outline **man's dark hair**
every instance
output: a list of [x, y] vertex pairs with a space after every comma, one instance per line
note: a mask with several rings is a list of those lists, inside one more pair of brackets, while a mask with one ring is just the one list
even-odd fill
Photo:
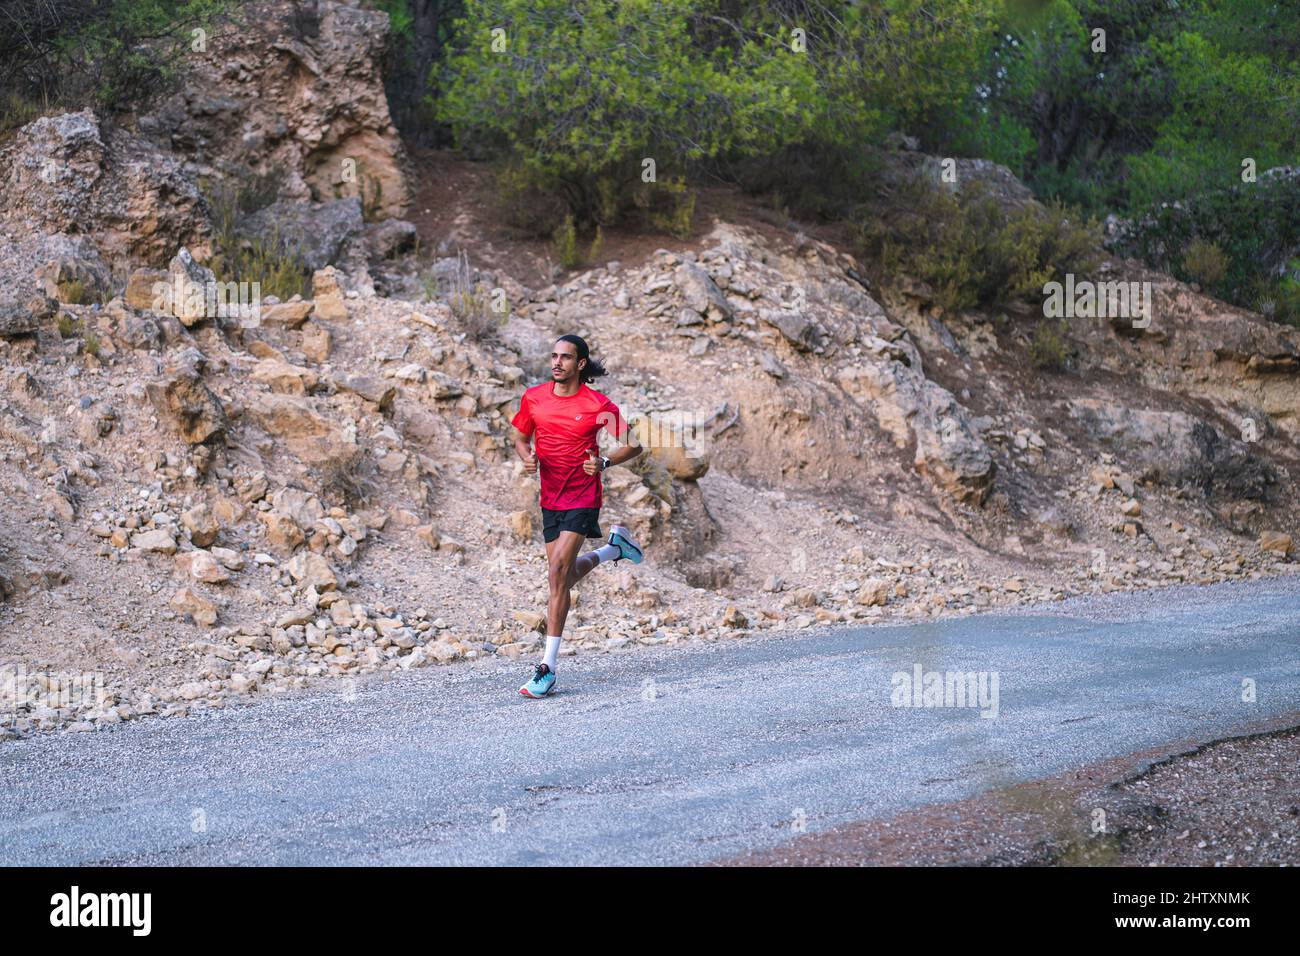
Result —
[[607, 371], [601, 362], [591, 357], [587, 343], [580, 336], [569, 334], [560, 337], [555, 341], [565, 341], [574, 345], [579, 360], [585, 359], [588, 363], [581, 370], [579, 374], [581, 383], [586, 384], [598, 377], [605, 375]]

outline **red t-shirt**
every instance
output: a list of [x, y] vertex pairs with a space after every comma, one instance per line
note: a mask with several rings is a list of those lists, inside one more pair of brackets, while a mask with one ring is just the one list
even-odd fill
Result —
[[541, 484], [540, 502], [542, 507], [551, 510], [600, 507], [603, 502], [601, 472], [589, 476], [582, 468], [589, 452], [598, 450], [597, 435], [602, 426], [619, 440], [625, 436], [627, 426], [617, 406], [604, 395], [583, 384], [573, 396], [555, 396], [553, 382], [546, 382], [526, 390], [511, 424], [524, 436], [536, 434], [534, 449], [538, 461]]

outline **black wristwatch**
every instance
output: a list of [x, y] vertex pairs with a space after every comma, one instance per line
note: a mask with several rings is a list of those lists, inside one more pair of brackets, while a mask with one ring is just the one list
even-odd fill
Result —
[[607, 469], [610, 465], [610, 459], [605, 456], [600, 456], [599, 459], [602, 465], [601, 470], [602, 472]]

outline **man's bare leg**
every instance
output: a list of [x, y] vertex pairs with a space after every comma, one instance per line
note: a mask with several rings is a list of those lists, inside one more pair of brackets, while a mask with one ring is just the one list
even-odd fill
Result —
[[547, 636], [549, 645], [551, 637], [560, 638], [571, 605], [569, 587], [587, 573], [593, 565], [585, 561], [580, 571], [578, 553], [584, 541], [582, 533], [561, 530], [558, 538], [547, 545], [549, 596], [547, 614]]
[[569, 587], [573, 586], [600, 563], [599, 557], [593, 552], [579, 555], [575, 560], [573, 573], [569, 582]]

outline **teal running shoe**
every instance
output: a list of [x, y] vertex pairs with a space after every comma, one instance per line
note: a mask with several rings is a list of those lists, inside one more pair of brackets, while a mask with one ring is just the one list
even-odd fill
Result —
[[531, 698], [541, 698], [553, 693], [556, 681], [556, 675], [545, 663], [536, 665], [533, 677], [524, 685], [520, 688], [519, 693], [524, 696]]
[[629, 530], [625, 527], [620, 525], [612, 525], [608, 543], [619, 549], [620, 556], [614, 560], [625, 558], [636, 564], [642, 563], [643, 553], [632, 537]]

